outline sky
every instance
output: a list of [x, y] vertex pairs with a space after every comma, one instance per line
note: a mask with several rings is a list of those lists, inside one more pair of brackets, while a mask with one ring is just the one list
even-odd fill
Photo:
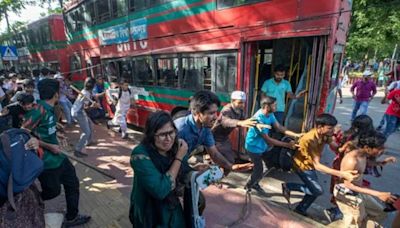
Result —
[[[39, 15], [42, 13], [47, 13], [47, 5], [43, 7], [37, 6], [27, 6], [26, 9], [22, 10], [20, 14], [18, 15], [17, 15], [13, 13], [9, 14], [10, 24], [11, 24], [16, 21], [26, 21], [33, 22], [42, 17]], [[0, 33], [4, 32], [7, 28], [5, 19], [3, 19], [0, 23]], [[52, 3], [52, 7], [55, 8], [57, 5], [57, 3]]]

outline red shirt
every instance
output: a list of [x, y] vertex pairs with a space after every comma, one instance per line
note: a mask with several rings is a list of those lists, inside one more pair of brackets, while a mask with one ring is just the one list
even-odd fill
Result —
[[400, 118], [400, 89], [393, 90], [395, 91], [390, 92], [387, 98], [390, 100], [392, 100], [387, 109], [385, 113], [389, 115], [391, 115], [396, 116]]

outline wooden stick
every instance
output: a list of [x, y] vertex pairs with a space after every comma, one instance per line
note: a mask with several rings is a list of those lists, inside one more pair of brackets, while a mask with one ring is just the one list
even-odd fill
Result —
[[105, 176], [110, 178], [114, 180], [116, 179], [113, 175], [109, 174], [103, 170], [93, 165], [83, 161], [83, 160], [77, 158], [67, 153], [64, 153], [67, 157], [79, 163], [84, 165], [85, 166], [94, 170]]
[[95, 103], [95, 101], [91, 99], [91, 98], [86, 96], [78, 89], [72, 85], [70, 85], [71, 90], [72, 89], [80, 95], [87, 99], [88, 100], [93, 103]]

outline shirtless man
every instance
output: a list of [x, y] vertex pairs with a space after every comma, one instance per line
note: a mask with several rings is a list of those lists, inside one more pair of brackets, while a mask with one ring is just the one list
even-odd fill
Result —
[[[376, 225], [382, 223], [386, 216], [383, 205], [375, 198], [377, 198], [384, 202], [392, 203], [397, 199], [389, 192], [382, 192], [367, 188], [362, 186], [363, 175], [358, 176], [360, 177], [351, 182], [346, 180], [342, 183], [335, 186], [334, 193], [337, 203], [344, 216], [343, 221], [344, 222], [343, 227], [358, 227], [367, 225], [368, 228], [370, 223]], [[346, 154], [341, 163], [340, 171], [353, 170], [358, 170], [358, 173], [363, 174], [366, 168], [368, 157], [379, 157], [385, 149], [384, 146], [386, 139], [383, 134], [377, 132], [364, 137], [360, 138], [358, 144], [358, 148]], [[390, 159], [389, 162], [394, 162], [396, 159]]]

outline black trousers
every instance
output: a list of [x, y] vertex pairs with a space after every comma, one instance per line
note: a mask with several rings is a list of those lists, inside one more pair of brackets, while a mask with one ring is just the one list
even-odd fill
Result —
[[41, 195], [43, 200], [49, 200], [54, 198], [58, 196], [61, 192], [61, 183], [64, 188], [67, 207], [67, 212], [66, 216], [67, 220], [71, 220], [75, 218], [78, 213], [79, 201], [79, 181], [77, 177], [76, 172], [74, 167], [69, 160], [70, 159], [65, 158], [60, 167], [53, 169], [45, 169], [39, 177], [42, 189]]
[[263, 177], [263, 173], [264, 169], [263, 166], [263, 162], [266, 164], [267, 168], [271, 168], [269, 164], [271, 163], [272, 151], [269, 151], [259, 154], [248, 152], [249, 155], [251, 160], [254, 165], [252, 173], [250, 178], [247, 184], [248, 187], [250, 187], [254, 185], [259, 183], [259, 182]]

